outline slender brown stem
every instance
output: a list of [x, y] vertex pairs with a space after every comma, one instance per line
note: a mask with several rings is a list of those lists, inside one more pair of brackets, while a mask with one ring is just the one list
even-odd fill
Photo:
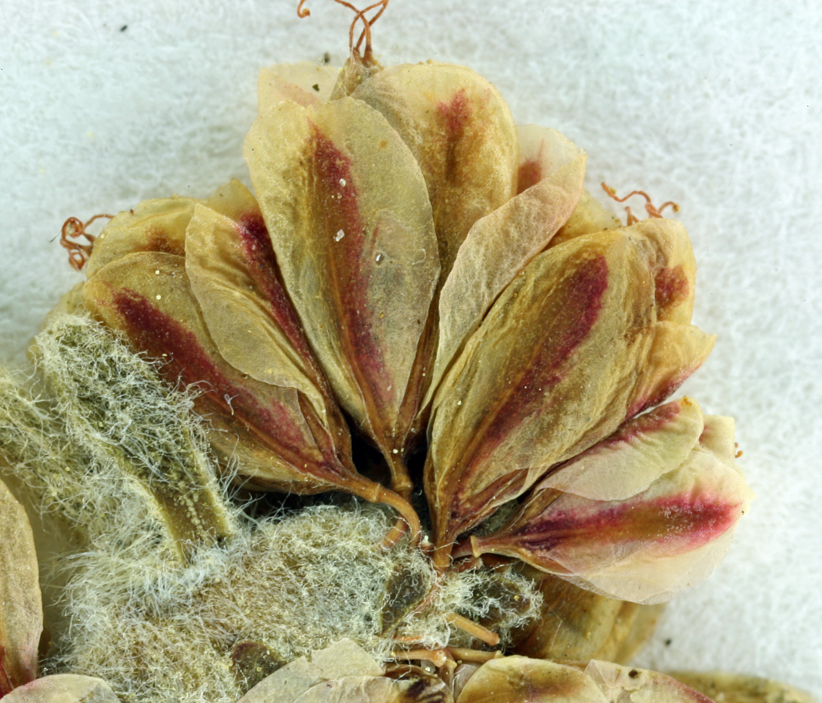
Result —
[[380, 448], [387, 463], [391, 474], [391, 489], [409, 502], [413, 488], [413, 483], [410, 478], [405, 462], [400, 449], [388, 447], [383, 447], [381, 444]]
[[449, 613], [444, 616], [446, 620], [450, 624], [480, 640], [490, 646], [497, 646], [500, 641], [499, 635], [484, 627], [460, 615], [453, 613]]
[[[416, 547], [421, 538], [421, 526], [419, 518], [416, 512], [408, 501], [396, 493], [385, 488], [381, 488], [376, 501], [384, 503], [394, 508], [399, 514], [401, 518], [405, 520], [411, 532], [411, 546]], [[393, 528], [389, 535], [393, 533]]]
[[384, 551], [389, 551], [398, 543], [407, 532], [409, 526], [407, 522], [403, 517], [399, 517], [390, 531], [383, 539], [380, 544], [380, 549]]
[[479, 557], [481, 553], [478, 550], [478, 544], [475, 537], [471, 536], [470, 538], [460, 541], [453, 549], [450, 555], [452, 559], [457, 559], [467, 557]]
[[477, 663], [483, 663], [502, 656], [502, 652], [498, 650], [494, 651], [482, 651], [473, 649], [465, 648], [447, 647], [448, 650], [455, 660], [462, 662]]
[[451, 553], [454, 545], [450, 543], [448, 544], [436, 547], [434, 553], [432, 560], [434, 566], [438, 573], [442, 573], [451, 566], [452, 558]]
[[392, 652], [391, 656], [395, 659], [405, 661], [422, 660], [429, 661], [439, 668], [445, 666], [450, 656], [447, 651], [441, 649], [437, 650], [417, 649], [418, 650], [398, 651]]
[[[379, 484], [360, 477], [359, 481], [355, 480], [345, 485], [347, 491], [371, 503], [383, 503], [393, 508], [399, 513], [400, 519], [406, 523], [411, 532], [410, 546], [416, 547], [421, 539], [421, 524], [418, 516], [408, 500]], [[383, 540], [382, 546], [387, 549], [397, 543], [402, 536], [395, 525]]]

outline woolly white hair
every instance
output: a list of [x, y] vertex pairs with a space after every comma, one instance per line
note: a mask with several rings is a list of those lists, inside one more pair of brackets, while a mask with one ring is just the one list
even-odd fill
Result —
[[[0, 374], [0, 450], [18, 478], [38, 494], [44, 510], [59, 513], [84, 540], [85, 547], [69, 559], [70, 578], [60, 601], [69, 625], [57, 636], [58, 652], [46, 666], [49, 671], [80, 673], [106, 679], [124, 702], [233, 702], [258, 680], [281, 664], [349, 637], [378, 659], [389, 660], [398, 634], [428, 648], [477, 644], [449, 623], [448, 612], [490, 622], [503, 637], [535, 617], [541, 600], [534, 586], [524, 575], [480, 569], [438, 576], [425, 553], [404, 541], [387, 551], [378, 546], [395, 519], [386, 508], [351, 499], [335, 505], [319, 505], [253, 520], [229, 499], [229, 480], [221, 477], [205, 440], [202, 421], [191, 413], [192, 395], [161, 383], [154, 363], [131, 351], [122, 339], [81, 314], [56, 316], [36, 341], [37, 365], [52, 395], [51, 400], [35, 399], [14, 377]], [[413, 608], [434, 588], [436, 595], [421, 613]], [[509, 608], [512, 598], [523, 607]]]

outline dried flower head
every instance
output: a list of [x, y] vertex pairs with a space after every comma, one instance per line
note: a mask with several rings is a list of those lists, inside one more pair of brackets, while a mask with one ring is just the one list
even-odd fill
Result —
[[[13, 700], [49, 700], [52, 691], [72, 700], [175, 701], [513, 701], [618, 701], [636, 694], [656, 700], [705, 701], [705, 696], [663, 675], [622, 667], [652, 630], [661, 602], [706, 577], [722, 557], [752, 495], [736, 465], [733, 420], [704, 414], [693, 398], [668, 399], [709, 355], [715, 338], [691, 325], [696, 267], [686, 231], [646, 197], [648, 218], [623, 225], [583, 189], [586, 154], [554, 129], [517, 125], [495, 86], [465, 67], [434, 63], [382, 67], [372, 53], [371, 30], [388, 0], [359, 9], [337, 0], [356, 12], [350, 35], [351, 56], [341, 71], [305, 64], [275, 66], [261, 72], [259, 116], [245, 140], [245, 154], [256, 196], [235, 180], [205, 199], [176, 197], [147, 201], [113, 217], [96, 239], [79, 219], [67, 222], [61, 242], [87, 279], [67, 296], [32, 348], [43, 385], [42, 397], [11, 377], [0, 378], [1, 450], [23, 492], [35, 496], [43, 512], [66, 526], [73, 551], [63, 605], [69, 621], [42, 679], [35, 680], [41, 619], [30, 532], [24, 512], [0, 482], [0, 533], [17, 536], [0, 542], [0, 692]], [[274, 510], [260, 491], [290, 494]]]

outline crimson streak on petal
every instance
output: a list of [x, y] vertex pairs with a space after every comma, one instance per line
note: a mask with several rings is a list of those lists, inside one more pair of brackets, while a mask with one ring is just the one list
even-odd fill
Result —
[[[262, 406], [247, 389], [231, 380], [221, 371], [194, 334], [171, 317], [159, 311], [147, 300], [132, 290], [121, 289], [111, 292], [114, 306], [124, 318], [128, 335], [136, 347], [165, 362], [162, 371], [168, 379], [201, 388], [203, 392], [196, 402], [201, 413], [209, 414], [215, 411], [224, 416], [230, 416], [241, 423], [260, 441], [271, 448], [295, 466], [308, 469], [298, 451], [305, 441], [305, 436], [286, 408], [274, 403]], [[322, 469], [338, 474], [337, 467], [332, 463], [326, 463]]]
[[[328, 242], [327, 253], [342, 341], [360, 387], [375, 399], [377, 408], [383, 407], [391, 401], [380, 380], [385, 378], [385, 364], [379, 341], [375, 338], [371, 319], [372, 311], [369, 302], [369, 275], [366, 258], [370, 259], [371, 244], [360, 212], [358, 193], [351, 167], [351, 161], [316, 125], [312, 125], [315, 184], [314, 198], [318, 200], [315, 212], [322, 213], [321, 224]], [[375, 240], [379, 233], [375, 228], [369, 235]]]
[[269, 310], [272, 317], [282, 330], [291, 343], [304, 359], [312, 357], [300, 322], [282, 282], [278, 266], [269, 235], [261, 214], [257, 212], [241, 216], [236, 229], [239, 240], [248, 262], [249, 272], [270, 305]]
[[637, 549], [647, 549], [650, 543], [659, 543], [666, 556], [693, 550], [717, 538], [733, 526], [738, 517], [739, 505], [713, 495], [701, 492], [696, 494], [661, 497], [648, 501], [639, 499], [609, 503], [575, 498], [570, 499], [576, 504], [569, 509], [557, 508], [564, 501], [559, 496], [544, 512], [514, 532], [486, 539], [477, 538], [473, 545], [482, 552], [513, 553], [521, 549], [550, 561], [559, 549], [564, 553], [590, 553], [593, 548], [613, 553], [631, 554]]
[[467, 453], [465, 475], [471, 475], [482, 470], [484, 461], [525, 417], [544, 411], [554, 401], [550, 399], [551, 388], [560, 382], [566, 373], [564, 367], [577, 348], [589, 335], [599, 317], [608, 283], [609, 266], [604, 256], [597, 256], [581, 264], [577, 270], [563, 282], [562, 289], [554, 293], [563, 302], [559, 314], [533, 351], [530, 362], [511, 372], [514, 377], [507, 390], [504, 400], [497, 404], [483, 427], [477, 434], [480, 443]]

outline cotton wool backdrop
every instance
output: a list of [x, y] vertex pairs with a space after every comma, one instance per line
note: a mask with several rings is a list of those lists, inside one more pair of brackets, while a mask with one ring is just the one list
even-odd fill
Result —
[[[394, 0], [375, 28], [374, 46], [384, 64], [432, 59], [469, 65], [498, 85], [518, 121], [555, 126], [589, 153], [587, 187], [597, 193], [603, 180], [622, 193], [641, 186], [659, 201], [675, 200], [692, 239], [699, 267], [695, 324], [720, 336], [708, 364], [684, 387], [708, 412], [735, 415], [744, 471], [758, 498], [740, 526], [727, 559], [707, 582], [674, 600], [639, 664], [651, 668], [721, 669], [775, 677], [822, 696], [822, 337], [822, 255], [820, 183], [822, 179], [822, 8], [812, 0], [776, 2], [768, 0], [605, 2], [558, 0]], [[240, 145], [255, 116], [257, 70], [274, 62], [329, 58], [338, 65], [346, 58], [349, 12], [327, 0], [309, 0], [312, 17], [299, 21], [292, 0], [175, 2], [171, 0], [43, 0], [33, 5], [0, 0], [0, 238], [5, 256], [0, 279], [2, 361], [23, 363], [26, 344], [60, 294], [79, 280], [56, 239], [65, 218], [126, 209], [144, 199], [177, 194], [203, 198], [232, 176], [249, 183]]]

